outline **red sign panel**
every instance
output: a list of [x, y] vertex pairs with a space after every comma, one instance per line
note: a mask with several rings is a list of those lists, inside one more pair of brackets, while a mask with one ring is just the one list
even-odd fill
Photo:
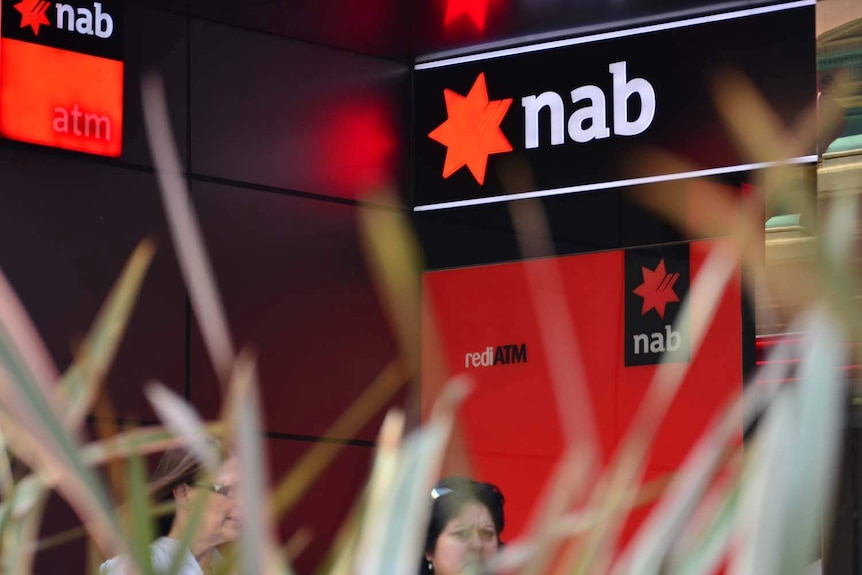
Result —
[[742, 389], [741, 288], [737, 277], [725, 293], [699, 353], [693, 358], [676, 318], [680, 304], [688, 295], [696, 306], [701, 295], [692, 285], [702, 265], [709, 242], [615, 251], [425, 273], [422, 284], [427, 299], [426, 320], [432, 319], [442, 344], [443, 367], [431, 344], [430, 321], [423, 321], [422, 407], [429, 408], [444, 382], [445, 374], [468, 373], [476, 386], [459, 413], [459, 422], [474, 477], [499, 484], [507, 500], [507, 526], [503, 539], [511, 539], [523, 529], [564, 446], [561, 422], [547, 357], [527, 279], [533, 266], [556, 266], [562, 276], [568, 317], [577, 335], [604, 463], [608, 463], [624, 438], [665, 350], [671, 353], [673, 361], [689, 364], [686, 379], [655, 439], [646, 474], [647, 481], [676, 470], [716, 410]]
[[123, 77], [121, 15], [110, 3], [66, 4], [60, 2], [3, 0], [2, 33], [0, 40], [0, 135], [21, 141], [113, 157], [120, 156], [122, 148], [123, 99]]

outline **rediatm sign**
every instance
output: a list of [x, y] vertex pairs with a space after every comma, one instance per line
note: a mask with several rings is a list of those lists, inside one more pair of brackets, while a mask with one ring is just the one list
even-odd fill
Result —
[[[723, 71], [739, 72], [750, 80], [786, 125], [792, 125], [816, 97], [814, 0], [801, 0], [625, 30], [421, 63], [417, 65], [414, 84], [416, 149], [414, 209], [421, 210], [466, 206], [505, 200], [508, 191], [500, 180], [501, 167], [514, 155], [527, 162], [536, 188], [522, 193], [532, 197], [597, 190], [682, 177], [677, 167], [645, 161], [643, 152], [659, 150], [676, 157], [692, 177], [758, 169], [741, 152], [714, 105], [715, 83]], [[813, 143], [800, 157], [775, 160], [811, 162], [815, 152]]]
[[96, 2], [53, 2], [46, 0], [1, 0], [2, 4], [2, 32], [0, 36], [0, 135], [11, 139], [112, 157], [120, 156], [122, 148], [123, 98], [123, 73], [122, 2], [115, 0]]

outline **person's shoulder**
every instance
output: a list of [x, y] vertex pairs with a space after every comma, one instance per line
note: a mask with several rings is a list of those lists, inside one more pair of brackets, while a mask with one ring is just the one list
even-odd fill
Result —
[[99, 571], [100, 575], [126, 575], [129, 571], [129, 567], [127, 559], [125, 556], [117, 556], [106, 561], [100, 565]]
[[182, 567], [179, 573], [185, 573], [184, 569], [186, 569], [190, 554], [184, 550], [180, 551], [181, 542], [177, 540], [167, 537], [160, 537], [151, 544], [151, 560], [154, 571], [158, 573], [161, 570], [168, 570], [172, 564], [175, 556], [179, 553], [186, 555], [181, 563]]
[[[166, 537], [161, 537], [153, 542], [150, 547], [151, 553], [151, 560], [153, 568], [157, 573], [161, 569], [166, 569], [170, 567], [175, 553], [178, 542]], [[130, 571], [130, 566], [127, 556], [121, 555], [108, 560], [100, 565], [100, 575], [127, 575]]]

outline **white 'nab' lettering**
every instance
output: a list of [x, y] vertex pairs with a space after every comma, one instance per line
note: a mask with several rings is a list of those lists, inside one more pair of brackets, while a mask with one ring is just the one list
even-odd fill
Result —
[[668, 351], [673, 352], [679, 350], [681, 345], [681, 336], [679, 332], [673, 330], [670, 325], [665, 325], [665, 333], [657, 332], [650, 334], [637, 334], [633, 335], [634, 354], [649, 353], [658, 353]]
[[[590, 105], [576, 110], [569, 119], [568, 130], [570, 138], [575, 141], [581, 143], [587, 142], [593, 139], [602, 139], [610, 136], [610, 131], [607, 125], [605, 94], [598, 86], [588, 85], [576, 89], [571, 92], [572, 103], [577, 104], [584, 100], [590, 100]], [[584, 127], [585, 121], [589, 121], [588, 126]]]
[[[655, 114], [656, 106], [655, 92], [653, 86], [646, 80], [642, 78], [637, 78], [627, 81], [626, 76], [626, 61], [610, 64], [609, 69], [613, 76], [614, 92], [614, 135], [632, 136], [644, 132], [651, 124]], [[638, 118], [633, 121], [629, 121], [628, 114], [628, 98], [634, 94], [638, 94], [640, 98], [641, 108]]]
[[550, 113], [551, 145], [564, 144], [564, 106], [562, 98], [556, 92], [545, 92], [539, 95], [533, 95], [522, 98], [522, 105], [525, 109], [525, 146], [529, 149], [539, 147], [539, 114], [542, 108], [548, 107]]
[[[566, 131], [572, 141], [582, 143], [611, 137], [611, 130], [608, 123], [607, 96], [599, 86], [585, 85], [570, 91], [571, 101], [576, 107], [566, 122], [564, 100], [558, 93], [551, 91], [523, 97], [521, 103], [524, 110], [525, 149], [535, 149], [544, 143], [542, 139], [541, 120], [545, 115], [543, 111], [547, 108], [547, 123], [550, 129], [550, 145], [564, 144]], [[652, 124], [656, 110], [656, 97], [654, 87], [644, 78], [627, 79], [627, 62], [621, 61], [610, 64], [608, 69], [612, 76], [613, 92], [613, 135], [632, 136], [642, 133]], [[640, 110], [635, 119], [629, 119], [628, 100], [635, 95], [639, 96]]]
[[101, 2], [94, 2], [92, 10], [82, 7], [75, 9], [72, 5], [61, 3], [56, 3], [56, 27], [72, 32], [87, 35], [94, 35], [100, 38], [109, 38], [113, 33], [114, 25], [113, 18], [107, 12], [103, 12]]

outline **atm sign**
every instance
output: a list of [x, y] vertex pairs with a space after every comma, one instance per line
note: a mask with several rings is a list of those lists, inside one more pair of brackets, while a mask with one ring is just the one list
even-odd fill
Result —
[[106, 3], [92, 3], [78, 7], [44, 0], [2, 0], [2, 36], [0, 40], [0, 135], [14, 140], [112, 157], [120, 157], [122, 150], [123, 96], [124, 67], [121, 55], [121, 14]]

